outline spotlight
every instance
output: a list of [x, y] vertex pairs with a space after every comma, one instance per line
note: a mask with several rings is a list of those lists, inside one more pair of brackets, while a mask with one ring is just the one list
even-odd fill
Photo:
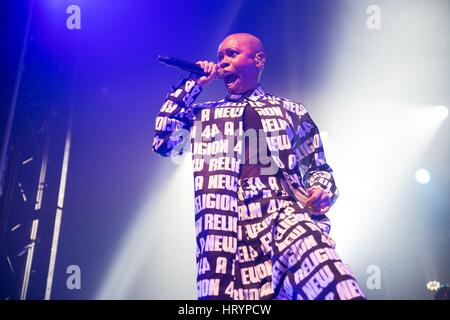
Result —
[[416, 181], [421, 184], [428, 184], [431, 179], [431, 177], [429, 171], [425, 169], [420, 169], [416, 171], [415, 176]]
[[433, 109], [433, 113], [437, 120], [441, 120], [441, 121], [447, 118], [448, 116], [448, 108], [442, 105], [438, 105], [440, 106], [435, 106]]

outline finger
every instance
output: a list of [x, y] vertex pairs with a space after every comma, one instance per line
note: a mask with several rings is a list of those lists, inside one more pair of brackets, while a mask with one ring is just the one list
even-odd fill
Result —
[[331, 205], [330, 200], [330, 199], [327, 193], [323, 192], [322, 192], [319, 199], [318, 199], [314, 202], [311, 204], [318, 208], [323, 208], [326, 206], [327, 206]]
[[[306, 204], [311, 204], [317, 200], [320, 196], [320, 190], [318, 189], [314, 189], [312, 192], [312, 193], [308, 199], [306, 200]], [[310, 193], [310, 189], [309, 188], [308, 193]]]
[[331, 207], [331, 202], [329, 196], [324, 192], [323, 192], [320, 199], [310, 204], [309, 205], [310, 210], [315, 213], [320, 213], [322, 209], [328, 208]]
[[211, 65], [210, 67], [211, 62], [207, 61], [203, 61], [203, 70], [206, 74], [207, 73], [209, 74], [204, 76], [209, 80], [211, 79]]
[[220, 77], [220, 75], [218, 71], [218, 66], [215, 62], [213, 65], [212, 72], [214, 75], [215, 79], [219, 79]]
[[223, 79], [224, 73], [223, 68], [222, 70], [218, 64], [216, 64], [215, 67], [216, 79]]
[[200, 61], [200, 65], [203, 70], [204, 72], [205, 70], [205, 61]]
[[316, 206], [311, 206], [315, 209], [314, 210], [319, 212], [320, 211], [326, 208], [328, 208], [331, 206], [329, 205], [331, 204], [327, 203], [324, 202]]
[[200, 66], [202, 69], [203, 71], [204, 69], [204, 65], [203, 61], [197, 61], [196, 64]]
[[320, 209], [320, 213], [327, 213], [329, 211], [330, 207], [331, 206], [327, 206], [324, 208]]
[[310, 206], [307, 207], [309, 213], [314, 215], [315, 214], [321, 214], [320, 211], [321, 210], [314, 207]]
[[321, 203], [324, 197], [325, 196], [323, 192], [317, 192], [317, 195], [315, 192], [314, 196], [318, 196], [316, 198], [311, 200], [311, 204], [315, 204], [317, 205]]
[[214, 75], [214, 64], [213, 62], [209, 62], [208, 65], [207, 70], [209, 71], [206, 71], [210, 74], [210, 78], [212, 78]]
[[326, 205], [324, 203], [322, 206], [322, 202], [315, 202], [309, 205], [314, 208], [317, 212], [319, 210], [324, 206]]
[[[203, 60], [204, 61], [199, 61], [195, 63], [200, 66], [205, 73], [208, 73], [209, 65], [209, 61]], [[210, 80], [210, 75], [206, 76], [200, 76], [199, 78], [201, 81]]]
[[212, 63], [208, 61], [204, 61], [204, 71], [208, 73], [210, 70], [210, 63]]
[[196, 64], [200, 66], [203, 70], [204, 72], [205, 70], [205, 62], [207, 61], [198, 61]]
[[316, 194], [312, 194], [310, 197], [306, 198], [306, 202], [305, 203], [309, 205], [310, 204], [316, 200], [317, 199], [317, 195]]
[[325, 207], [318, 209], [320, 208], [309, 207], [307, 208], [309, 213], [315, 215], [322, 215], [326, 213], [330, 210], [331, 206], [325, 206]]

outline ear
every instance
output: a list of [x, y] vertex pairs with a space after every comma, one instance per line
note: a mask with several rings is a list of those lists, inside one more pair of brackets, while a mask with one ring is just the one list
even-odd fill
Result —
[[260, 68], [264, 67], [264, 65], [266, 61], [266, 56], [264, 52], [259, 52], [255, 55], [255, 59], [256, 65], [259, 69]]

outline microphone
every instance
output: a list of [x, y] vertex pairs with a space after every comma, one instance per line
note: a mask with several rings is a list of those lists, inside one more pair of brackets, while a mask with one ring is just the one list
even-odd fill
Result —
[[204, 72], [202, 68], [198, 65], [194, 63], [164, 55], [158, 55], [158, 62], [162, 63], [166, 65], [178, 68], [198, 75], [199, 76], [207, 76], [210, 74], [205, 72]]

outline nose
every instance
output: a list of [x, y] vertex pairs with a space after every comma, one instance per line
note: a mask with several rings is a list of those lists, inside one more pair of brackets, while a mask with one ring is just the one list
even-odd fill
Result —
[[222, 70], [223, 69], [229, 66], [230, 64], [223, 59], [224, 60], [220, 61], [219, 66]]

